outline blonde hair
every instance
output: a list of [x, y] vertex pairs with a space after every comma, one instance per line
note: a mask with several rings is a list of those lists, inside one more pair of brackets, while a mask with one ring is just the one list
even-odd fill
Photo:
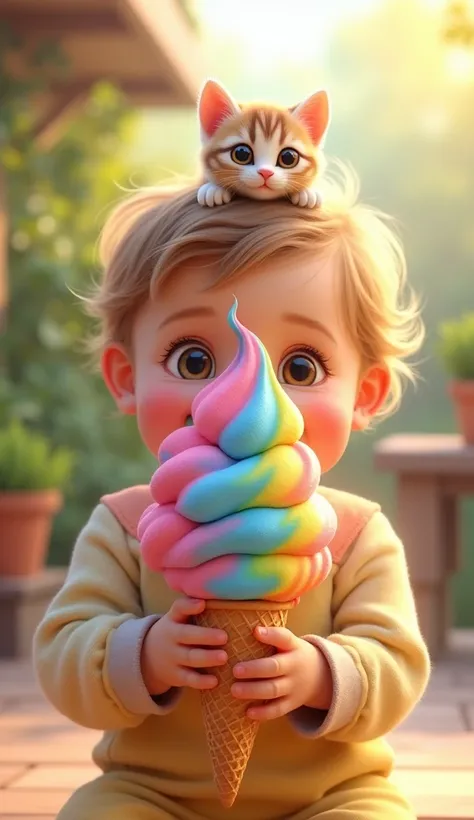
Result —
[[235, 199], [223, 207], [201, 208], [196, 201], [196, 188], [181, 190], [148, 189], [134, 194], [118, 206], [105, 224], [100, 245], [100, 255], [105, 275], [87, 300], [88, 312], [99, 319], [99, 331], [94, 340], [96, 350], [113, 341], [129, 344], [134, 317], [138, 309], [179, 273], [180, 266], [195, 259], [218, 261], [210, 288], [236, 277], [273, 257], [297, 251], [314, 251], [315, 255], [337, 253], [340, 268], [341, 306], [345, 323], [353, 341], [360, 352], [364, 368], [376, 364], [386, 366], [390, 380], [390, 392], [377, 417], [387, 416], [398, 407], [406, 380], [414, 381], [414, 371], [407, 359], [419, 350], [424, 336], [418, 301], [406, 282], [406, 267], [403, 249], [386, 216], [375, 210], [359, 203], [356, 178], [345, 172], [343, 184], [325, 183], [323, 207], [312, 210], [296, 207], [282, 200], [263, 203], [247, 199]]

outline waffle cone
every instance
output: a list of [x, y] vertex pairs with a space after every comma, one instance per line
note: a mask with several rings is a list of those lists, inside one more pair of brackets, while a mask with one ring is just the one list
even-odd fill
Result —
[[196, 616], [196, 623], [201, 626], [226, 630], [228, 642], [225, 648], [228, 654], [228, 662], [223, 666], [210, 670], [218, 679], [218, 686], [211, 690], [203, 690], [201, 694], [202, 710], [208, 747], [212, 763], [214, 779], [223, 805], [229, 807], [234, 803], [257, 735], [259, 723], [248, 718], [246, 712], [249, 706], [249, 702], [237, 700], [231, 693], [231, 687], [234, 682], [233, 669], [236, 663], [271, 656], [275, 649], [260, 642], [254, 636], [255, 627], [259, 625], [270, 627], [285, 627], [288, 613], [295, 603], [273, 603], [265, 601], [208, 601], [204, 612]]

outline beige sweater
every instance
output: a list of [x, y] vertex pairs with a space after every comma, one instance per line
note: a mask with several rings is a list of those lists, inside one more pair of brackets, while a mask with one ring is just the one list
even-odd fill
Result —
[[[336, 491], [321, 490], [335, 507], [342, 536], [334, 547], [332, 575], [319, 587], [306, 594], [289, 616], [288, 628], [318, 645], [328, 659], [333, 675], [333, 701], [328, 713], [303, 707], [285, 718], [262, 724], [235, 809], [228, 817], [281, 816], [282, 808], [289, 814], [318, 800], [327, 790], [357, 775], [375, 772], [389, 775], [393, 753], [382, 738], [410, 712], [423, 693], [429, 676], [429, 658], [419, 630], [402, 543], [376, 505]], [[172, 690], [153, 700], [145, 689], [140, 668], [140, 652], [145, 633], [176, 597], [159, 574], [153, 574], [142, 564], [136, 534], [138, 516], [150, 500], [147, 488], [135, 488], [131, 505], [107, 497], [95, 510], [77, 540], [65, 585], [54, 599], [36, 633], [34, 649], [36, 667], [43, 690], [55, 707], [78, 724], [105, 731], [104, 737], [95, 750], [94, 759], [104, 771], [125, 767], [154, 773], [157, 789], [169, 798], [185, 800], [208, 819], [221, 816], [210, 767], [197, 692]]]

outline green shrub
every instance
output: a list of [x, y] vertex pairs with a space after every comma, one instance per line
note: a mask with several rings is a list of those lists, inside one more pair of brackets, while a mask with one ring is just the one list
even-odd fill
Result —
[[448, 372], [454, 378], [462, 380], [474, 380], [474, 312], [462, 315], [460, 319], [444, 322], [440, 327], [440, 338], [439, 351]]
[[[54, 521], [48, 561], [67, 566], [74, 541], [102, 494], [148, 481], [156, 462], [141, 444], [134, 419], [120, 417], [99, 376], [87, 373], [83, 344], [91, 331], [91, 323], [75, 293], [84, 294], [97, 274], [97, 239], [108, 208], [130, 188], [133, 173], [133, 186], [150, 182], [138, 158], [131, 161], [130, 150], [139, 118], [119, 92], [106, 83], [95, 86], [81, 111], [48, 152], [30, 137], [36, 123], [29, 84], [13, 70], [21, 54], [33, 56], [29, 71], [36, 93], [48, 89], [55, 73], [59, 82], [69, 67], [56, 66], [63, 58], [60, 44], [41, 41], [37, 55], [0, 23], [0, 165], [5, 173], [9, 202], [10, 241], [9, 246], [9, 300], [6, 331], [0, 338], [0, 432], [15, 419], [46, 438], [52, 448], [65, 447], [74, 453], [74, 472], [65, 491], [65, 504]], [[8, 465], [8, 480], [0, 479], [11, 487], [12, 470]], [[169, 168], [176, 165], [168, 155]]]
[[73, 462], [73, 453], [66, 448], [62, 447], [52, 448], [47, 438], [36, 432], [30, 431], [18, 421], [14, 420], [4, 429], [0, 433], [0, 491], [41, 490], [52, 488], [61, 489], [66, 486], [72, 474]]

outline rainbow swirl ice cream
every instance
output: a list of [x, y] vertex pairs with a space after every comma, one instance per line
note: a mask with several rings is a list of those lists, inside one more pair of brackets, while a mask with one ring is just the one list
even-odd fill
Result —
[[237, 355], [229, 367], [197, 395], [191, 408], [194, 426], [178, 429], [164, 441], [159, 453], [160, 466], [150, 482], [154, 503], [143, 513], [138, 532], [144, 561], [152, 570], [162, 572], [171, 589], [193, 597], [218, 600], [289, 602], [326, 579], [331, 567], [331, 553], [327, 547], [336, 530], [336, 516], [328, 502], [316, 492], [320, 477], [319, 463], [313, 452], [300, 441], [304, 428], [303, 417], [277, 380], [268, 354], [259, 339], [237, 321], [235, 304], [228, 317], [239, 343]]

